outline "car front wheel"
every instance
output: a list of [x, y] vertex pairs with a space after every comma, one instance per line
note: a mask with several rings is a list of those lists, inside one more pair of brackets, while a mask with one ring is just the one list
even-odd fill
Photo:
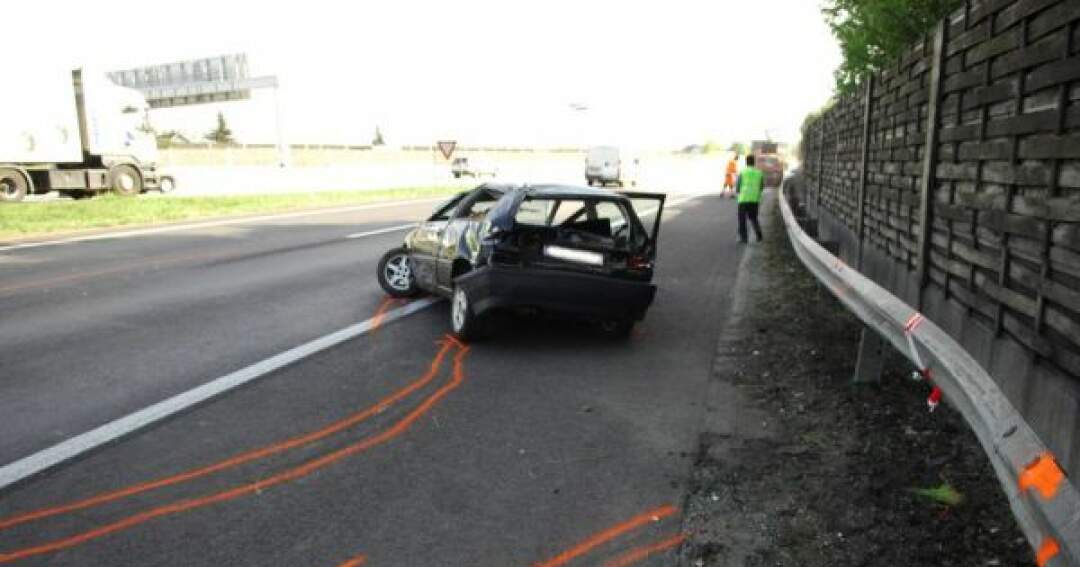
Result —
[[473, 309], [470, 299], [464, 289], [459, 285], [455, 285], [454, 292], [451, 299], [451, 327], [454, 335], [465, 341], [474, 340], [480, 336], [481, 328], [480, 322]]
[[400, 247], [391, 250], [384, 254], [379, 263], [378, 270], [378, 279], [382, 288], [392, 297], [412, 297], [421, 292], [416, 283], [415, 275], [412, 269], [412, 262], [405, 247]]

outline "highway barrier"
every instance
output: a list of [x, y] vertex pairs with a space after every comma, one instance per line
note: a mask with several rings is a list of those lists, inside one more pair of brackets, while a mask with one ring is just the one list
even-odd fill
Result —
[[917, 371], [917, 377], [930, 383], [928, 402], [931, 409], [942, 399], [961, 413], [976, 435], [990, 461], [1022, 530], [1036, 552], [1038, 565], [1053, 567], [1080, 565], [1080, 492], [1065, 475], [1053, 453], [1007, 398], [997, 383], [964, 347], [932, 320], [831, 253], [805, 231], [804, 226], [815, 233], [816, 222], [807, 216], [806, 207], [790, 183], [786, 183], [779, 200], [785, 225], [795, 252], [816, 278], [871, 330], [889, 342], [912, 361]]

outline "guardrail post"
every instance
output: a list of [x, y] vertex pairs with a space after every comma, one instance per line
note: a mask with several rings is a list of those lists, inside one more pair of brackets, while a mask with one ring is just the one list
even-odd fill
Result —
[[[819, 120], [818, 152], [817, 171], [816, 180], [814, 190], [814, 208], [820, 208], [820, 196], [823, 179], [824, 152], [825, 130], [825, 123], [829, 112], [825, 111]], [[820, 211], [818, 211], [816, 216], [820, 217]]]
[[880, 383], [884, 361], [884, 342], [875, 330], [869, 327], [864, 327], [862, 331], [861, 336], [853, 383], [857, 384], [872, 383]]
[[920, 199], [917, 280], [917, 297], [919, 309], [923, 307], [923, 293], [927, 280], [931, 234], [931, 216], [933, 200], [932, 195], [937, 182], [935, 178], [938, 152], [940, 95], [944, 68], [944, 47], [949, 20], [941, 20], [936, 26], [933, 37], [932, 67], [930, 71], [930, 80], [925, 144], [920, 186]]
[[868, 173], [868, 160], [870, 136], [870, 126], [872, 101], [874, 84], [874, 75], [870, 74], [867, 80], [864, 99], [862, 145], [860, 168], [860, 177], [858, 187], [858, 205], [856, 237], [857, 241], [857, 268], [862, 271], [863, 266], [865, 202], [866, 198], [866, 189]]

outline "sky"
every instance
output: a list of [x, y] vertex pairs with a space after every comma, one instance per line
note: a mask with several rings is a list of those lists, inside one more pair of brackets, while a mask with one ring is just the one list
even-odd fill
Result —
[[[282, 131], [289, 143], [369, 144], [378, 125], [389, 145], [429, 144], [442, 138], [470, 145], [556, 146], [610, 144], [640, 148], [675, 148], [711, 140], [720, 143], [765, 138], [794, 142], [803, 116], [822, 105], [832, 93], [832, 72], [840, 62], [839, 49], [820, 15], [820, 0], [687, 1], [487, 0], [350, 2], [250, 2], [204, 1], [40, 0], [10, 3], [5, 9], [5, 21], [49, 21], [47, 26], [16, 26], [5, 31], [7, 46], [24, 46], [22, 52], [5, 48], [0, 58], [30, 56], [42, 64], [115, 70], [232, 53], [247, 53], [251, 74], [278, 76]], [[275, 96], [272, 90], [255, 91], [251, 100], [153, 111], [151, 118], [158, 131], [177, 129], [196, 139], [214, 127], [216, 112], [222, 112], [240, 143], [273, 143], [276, 138]]]

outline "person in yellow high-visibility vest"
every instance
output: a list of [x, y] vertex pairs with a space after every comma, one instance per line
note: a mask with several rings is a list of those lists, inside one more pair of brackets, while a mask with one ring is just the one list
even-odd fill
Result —
[[739, 243], [746, 243], [748, 237], [746, 224], [748, 219], [752, 225], [758, 242], [762, 241], [762, 233], [758, 219], [758, 210], [764, 187], [764, 173], [755, 167], [755, 156], [751, 154], [745, 157], [746, 167], [740, 172], [736, 185], [738, 216]]

